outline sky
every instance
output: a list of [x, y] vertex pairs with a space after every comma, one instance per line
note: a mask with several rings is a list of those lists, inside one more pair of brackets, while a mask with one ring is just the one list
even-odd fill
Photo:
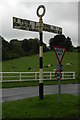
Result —
[[[44, 5], [46, 9], [46, 12], [44, 16], [43, 17], [43, 23], [44, 23], [60, 27], [62, 27], [62, 32], [66, 37], [70, 37], [72, 42], [72, 43], [75, 47], [78, 46], [78, 0], [61, 0], [63, 1], [58, 0], [54, 1], [56, 0], [34, 0], [34, 2], [31, 0], [0, 0], [0, 35], [4, 37], [7, 41], [11, 41], [9, 40], [14, 39], [22, 40], [26, 38], [28, 39], [31, 38], [39, 38], [39, 34], [38, 32], [26, 31], [17, 29], [13, 29], [13, 23], [12, 18], [15, 17], [21, 18], [24, 19], [38, 22], [39, 21], [39, 17], [37, 16], [36, 11], [39, 5]], [[48, 46], [49, 44], [49, 42], [50, 38], [54, 38], [53, 37], [58, 34], [56, 34], [48, 32], [43, 32], [43, 42], [45, 42]]]

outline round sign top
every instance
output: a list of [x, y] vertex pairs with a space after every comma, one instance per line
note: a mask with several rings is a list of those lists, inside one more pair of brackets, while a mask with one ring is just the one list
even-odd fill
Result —
[[[40, 5], [37, 9], [37, 16], [39, 17], [43, 17], [45, 13], [46, 10], [44, 5]], [[39, 11], [42, 7], [43, 9], [43, 13], [41, 14], [40, 15]]]
[[55, 74], [55, 78], [58, 80], [60, 80], [62, 76], [62, 72], [61, 74], [60, 70], [56, 70]]

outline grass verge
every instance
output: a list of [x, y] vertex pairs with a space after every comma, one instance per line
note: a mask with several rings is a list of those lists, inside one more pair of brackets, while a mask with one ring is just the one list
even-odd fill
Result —
[[[2, 83], [2, 88], [7, 88], [20, 87], [25, 87], [34, 86], [38, 86], [39, 85], [39, 81], [26, 81], [28, 82], [24, 81], [26, 82], [10, 82], [6, 83], [8, 82]], [[80, 82], [77, 80], [61, 80], [61, 84], [76, 84]], [[58, 81], [56, 80], [54, 81], [50, 80], [52, 81], [48, 80], [46, 81], [44, 81], [44, 85], [53, 85], [58, 84]]]
[[39, 100], [39, 97], [30, 98], [14, 101], [10, 102], [6, 102], [1, 105], [3, 105], [2, 110], [2, 115], [3, 119], [14, 119], [18, 118], [17, 119], [21, 118], [25, 119], [30, 118], [65, 118], [63, 119], [68, 118], [74, 118], [78, 117], [79, 113], [80, 113], [78, 109], [79, 102], [78, 101], [78, 96], [71, 95], [67, 94], [62, 94], [61, 97], [61, 104], [59, 104], [58, 95], [59, 94], [55, 94], [53, 95], [48, 95], [44, 96], [44, 99], [43, 100]]

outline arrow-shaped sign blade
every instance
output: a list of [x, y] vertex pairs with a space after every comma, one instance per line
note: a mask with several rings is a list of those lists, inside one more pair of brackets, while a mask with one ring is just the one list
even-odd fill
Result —
[[[26, 30], [31, 31], [39, 32], [39, 22], [32, 21], [24, 19], [13, 17], [13, 28], [18, 29]], [[43, 31], [52, 32], [53, 33], [62, 34], [62, 28], [60, 27], [55, 26], [43, 23]]]

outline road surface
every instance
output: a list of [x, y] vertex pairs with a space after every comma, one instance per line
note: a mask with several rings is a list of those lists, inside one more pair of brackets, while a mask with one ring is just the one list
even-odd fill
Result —
[[[17, 100], [25, 98], [27, 98], [35, 96], [39, 96], [39, 87], [37, 86], [33, 87], [27, 87], [13, 88], [3, 89], [2, 92], [2, 101], [0, 97], [0, 101], [4, 102], [8, 101]], [[66, 85], [61, 85], [61, 93], [65, 93], [68, 94], [66, 93], [76, 95], [80, 95], [78, 92], [80, 92], [78, 90], [80, 83], [79, 85], [77, 84], [64, 84]], [[44, 86], [44, 95], [49, 94], [57, 94], [58, 92], [58, 85], [47, 85], [49, 86]]]

